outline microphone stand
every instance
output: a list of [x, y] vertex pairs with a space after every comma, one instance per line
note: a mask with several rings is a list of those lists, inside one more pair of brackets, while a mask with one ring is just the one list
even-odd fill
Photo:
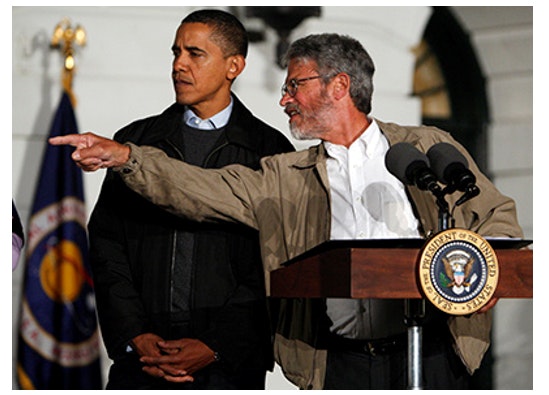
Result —
[[[405, 299], [405, 323], [407, 327], [407, 340], [408, 348], [407, 353], [408, 387], [409, 390], [419, 390], [423, 389], [422, 371], [422, 358], [423, 332], [422, 327], [425, 316], [425, 299]], [[451, 216], [448, 204], [444, 197], [448, 190], [442, 190], [437, 184], [432, 184], [428, 189], [434, 194], [438, 208], [438, 231], [448, 230], [451, 220]]]
[[448, 203], [446, 201], [444, 197], [447, 193], [446, 188], [445, 190], [441, 190], [435, 194], [437, 199], [438, 213], [438, 232], [446, 230], [450, 228], [451, 216], [449, 209]]

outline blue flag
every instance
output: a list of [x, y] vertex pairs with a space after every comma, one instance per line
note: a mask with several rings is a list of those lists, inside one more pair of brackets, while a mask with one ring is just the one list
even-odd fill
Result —
[[[99, 339], [92, 280], [90, 269], [86, 228], [86, 212], [84, 202], [82, 172], [71, 159], [72, 148], [65, 146], [53, 146], [48, 144], [45, 151], [29, 225], [18, 344], [18, 357], [17, 376], [20, 389], [102, 389], [99, 350]], [[68, 134], [79, 133], [71, 101], [64, 91], [50, 131], [50, 137]]]

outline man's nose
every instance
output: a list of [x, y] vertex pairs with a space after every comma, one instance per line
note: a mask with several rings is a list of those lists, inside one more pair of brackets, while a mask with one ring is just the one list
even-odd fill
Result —
[[282, 91], [282, 96], [279, 102], [279, 105], [283, 107], [284, 107], [293, 99], [286, 90], [283, 93]]
[[188, 64], [186, 57], [183, 54], [176, 56], [173, 61], [173, 70], [181, 70], [186, 68]]

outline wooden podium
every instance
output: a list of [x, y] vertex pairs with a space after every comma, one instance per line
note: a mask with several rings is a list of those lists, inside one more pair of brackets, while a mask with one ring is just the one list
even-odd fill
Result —
[[[270, 279], [271, 297], [290, 298], [322, 298], [331, 297], [344, 298], [405, 299], [406, 307], [426, 303], [420, 300], [424, 298], [419, 278], [418, 267], [425, 239], [389, 239], [380, 240], [329, 241], [286, 263], [283, 268], [271, 272]], [[499, 298], [533, 298], [533, 250], [521, 248], [532, 244], [530, 240], [494, 239], [488, 241], [497, 256], [499, 271], [499, 279], [493, 296]], [[422, 389], [422, 328], [418, 322], [408, 323], [408, 389]], [[408, 313], [406, 321], [416, 321], [409, 318]]]
[[[421, 287], [418, 280], [418, 262], [425, 239], [388, 239], [380, 240], [329, 241], [286, 263], [283, 268], [271, 272], [270, 281], [271, 297], [296, 298], [296, 297], [311, 298], [336, 297], [341, 298], [418, 299], [423, 297]], [[520, 249], [533, 243], [528, 240], [514, 240], [496, 239], [488, 240], [497, 255], [500, 271], [498, 284], [494, 296], [498, 298], [533, 298], [533, 249]]]

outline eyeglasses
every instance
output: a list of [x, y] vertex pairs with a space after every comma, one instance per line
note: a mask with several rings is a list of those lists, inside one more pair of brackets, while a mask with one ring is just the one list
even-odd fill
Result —
[[324, 77], [319, 75], [317, 76], [313, 76], [305, 78], [297, 79], [292, 79], [287, 83], [286, 83], [282, 86], [281, 91], [282, 96], [283, 96], [287, 93], [290, 97], [294, 97], [296, 95], [299, 85], [307, 81]]

